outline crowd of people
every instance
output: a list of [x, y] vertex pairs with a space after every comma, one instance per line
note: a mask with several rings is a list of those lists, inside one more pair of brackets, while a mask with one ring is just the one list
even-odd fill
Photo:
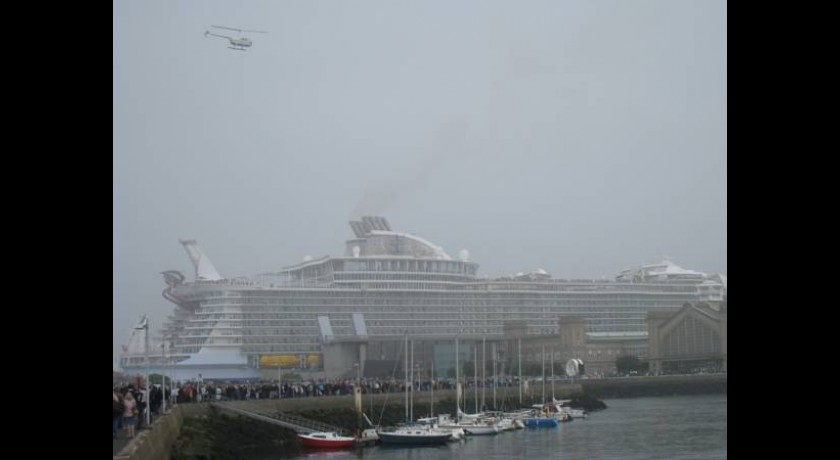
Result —
[[[280, 386], [276, 381], [238, 382], [194, 381], [176, 382], [171, 386], [168, 381], [165, 388], [158, 384], [152, 385], [149, 392], [145, 386], [128, 383], [116, 384], [113, 389], [114, 408], [113, 413], [113, 436], [115, 440], [123, 430], [128, 438], [133, 438], [138, 430], [145, 426], [148, 411], [149, 422], [160, 415], [165, 402], [166, 408], [179, 404], [227, 400], [248, 400], [315, 397], [352, 394], [356, 381], [352, 379], [317, 379], [283, 382]], [[402, 393], [406, 389], [404, 380], [366, 378], [359, 381], [363, 394], [374, 393]], [[411, 387], [411, 391], [423, 391], [455, 389], [455, 379], [445, 378], [432, 380], [426, 379], [417, 379]], [[466, 389], [493, 385], [493, 379], [481, 380], [466, 379], [465, 383]], [[513, 378], [498, 379], [495, 386], [502, 387], [519, 385]]]
[[114, 385], [113, 392], [113, 410], [112, 414], [113, 432], [113, 439], [117, 438], [121, 430], [125, 429], [127, 437], [133, 438], [137, 430], [142, 429], [145, 425], [148, 416], [150, 422], [153, 417], [160, 415], [164, 397], [161, 385], [153, 385], [150, 392], [143, 386], [136, 386], [132, 384]]

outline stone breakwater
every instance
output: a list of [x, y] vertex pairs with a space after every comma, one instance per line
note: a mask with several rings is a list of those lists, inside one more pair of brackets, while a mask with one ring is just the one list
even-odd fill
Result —
[[727, 374], [706, 374], [704, 375], [680, 376], [659, 376], [587, 380], [582, 382], [583, 394], [599, 399], [610, 398], [640, 397], [682, 395], [711, 394], [727, 394]]

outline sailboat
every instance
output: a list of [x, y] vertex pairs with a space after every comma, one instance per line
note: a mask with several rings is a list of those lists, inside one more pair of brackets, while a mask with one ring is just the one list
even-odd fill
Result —
[[[496, 419], [496, 423], [501, 431], [506, 431], [518, 429], [523, 429], [525, 426], [522, 420], [530, 414], [530, 410], [514, 410], [504, 411], [505, 401], [507, 398], [508, 387], [506, 386], [502, 397], [501, 410], [498, 409], [496, 393], [499, 382], [499, 369], [504, 375], [504, 366], [500, 369], [496, 368], [499, 361], [500, 355], [495, 343], [492, 345], [493, 367], [493, 407], [497, 409], [491, 413]], [[520, 373], [520, 383], [521, 381], [521, 371]]]
[[[534, 409], [531, 415], [523, 420], [526, 427], [532, 428], [549, 427], [554, 427], [558, 426], [558, 421], [556, 416], [556, 412], [551, 412], [547, 405], [541, 404], [532, 406]], [[543, 345], [542, 358], [542, 373], [543, 377], [542, 382], [543, 385], [542, 394], [543, 401], [545, 401], [545, 348]]]
[[[439, 431], [430, 425], [411, 424], [408, 414], [409, 409], [408, 402], [408, 389], [411, 384], [408, 373], [408, 360], [406, 359], [405, 370], [406, 412], [406, 425], [398, 427], [390, 431], [378, 431], [378, 434], [383, 444], [398, 445], [427, 445], [444, 444], [452, 437], [452, 433], [445, 431]], [[405, 342], [406, 356], [408, 358], [408, 338], [406, 334]]]
[[336, 432], [313, 432], [311, 433], [301, 433], [297, 434], [297, 438], [301, 446], [307, 447], [324, 448], [335, 448], [354, 447], [356, 444], [356, 438], [342, 435]]
[[[459, 340], [456, 338], [456, 413], [456, 420], [452, 421], [447, 418], [441, 417], [438, 424], [440, 428], [462, 429], [466, 434], [475, 435], [493, 435], [499, 433], [500, 430], [493, 419], [488, 420], [483, 413], [466, 414], [460, 409], [461, 387], [459, 376]], [[477, 385], [476, 387], [476, 402], [477, 400]]]
[[497, 424], [495, 419], [487, 418], [485, 412], [478, 412], [478, 371], [477, 366], [478, 360], [477, 345], [474, 349], [474, 392], [476, 403], [476, 413], [471, 415], [463, 414], [472, 419], [470, 423], [461, 422], [463, 428], [469, 435], [493, 435], [497, 434], [501, 431]]
[[450, 441], [461, 441], [467, 435], [463, 428], [453, 422], [448, 414], [440, 414], [437, 416], [434, 415], [434, 362], [432, 362], [431, 371], [430, 404], [430, 417], [417, 419], [418, 423], [432, 426], [434, 430], [451, 434]]

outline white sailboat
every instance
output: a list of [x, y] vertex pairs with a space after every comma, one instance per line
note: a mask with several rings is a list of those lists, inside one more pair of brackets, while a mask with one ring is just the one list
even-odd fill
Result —
[[[461, 393], [459, 354], [459, 341], [456, 337], [456, 417], [455, 422], [447, 418], [440, 418], [438, 424], [441, 428], [463, 429], [464, 432], [471, 435], [493, 435], [498, 433], [500, 429], [496, 424], [494, 419], [485, 417], [483, 413], [477, 412], [473, 414], [467, 414], [462, 411], [460, 407]], [[477, 393], [478, 389], [476, 384], [475, 390], [476, 406], [478, 402]], [[475, 364], [476, 382], [477, 382], [477, 361]]]
[[[405, 372], [405, 394], [406, 425], [398, 427], [389, 431], [380, 430], [377, 433], [384, 444], [405, 445], [420, 445], [443, 444], [450, 440], [452, 435], [451, 432], [440, 431], [429, 425], [416, 424], [412, 422], [409, 416], [409, 397], [408, 393], [409, 385], [414, 384], [409, 380], [408, 365], [408, 360], [406, 359]], [[405, 342], [406, 356], [408, 358], [408, 338], [406, 334]]]

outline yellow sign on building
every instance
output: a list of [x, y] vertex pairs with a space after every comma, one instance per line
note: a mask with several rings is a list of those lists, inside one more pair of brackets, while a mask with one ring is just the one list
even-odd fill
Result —
[[298, 354], [272, 354], [270, 355], [260, 355], [260, 359], [259, 363], [260, 367], [272, 367], [293, 368], [299, 367], [300, 361]]
[[259, 364], [260, 368], [267, 367], [296, 368], [300, 368], [303, 361], [306, 368], [318, 368], [322, 367], [322, 354], [316, 353], [306, 355], [300, 354], [266, 354], [260, 355]]

